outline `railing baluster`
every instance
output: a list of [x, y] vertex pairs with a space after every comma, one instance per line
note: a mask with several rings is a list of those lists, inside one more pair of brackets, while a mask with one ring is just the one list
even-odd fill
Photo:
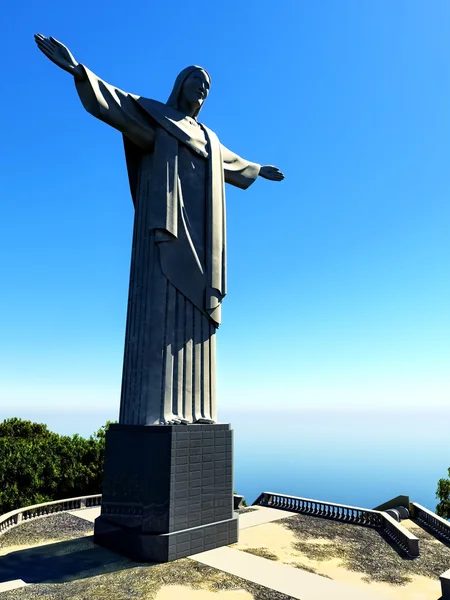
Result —
[[[418, 539], [395, 522], [391, 522], [389, 515], [379, 511], [325, 502], [318, 500], [265, 492], [258, 497], [254, 504], [286, 509], [291, 511], [314, 516], [320, 518], [326, 518], [358, 525], [382, 529], [400, 546], [406, 549], [411, 556], [418, 555]], [[443, 537], [450, 531], [450, 523], [445, 525], [434, 515], [420, 513], [420, 506], [417, 506], [417, 519], [423, 518], [433, 528], [438, 530]]]
[[101, 494], [89, 496], [49, 502], [22, 508], [0, 516], [0, 534], [13, 527], [18, 525], [23, 522], [47, 516], [67, 510], [77, 509], [82, 506], [82, 501], [86, 502], [85, 506], [97, 506], [101, 505]]
[[436, 536], [443, 538], [446, 542], [450, 541], [450, 523], [444, 519], [432, 513], [427, 509], [416, 503], [413, 503], [416, 519], [421, 523], [430, 528]]

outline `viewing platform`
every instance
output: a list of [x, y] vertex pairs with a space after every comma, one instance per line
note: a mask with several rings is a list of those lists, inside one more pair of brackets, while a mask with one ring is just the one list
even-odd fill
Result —
[[[239, 508], [239, 543], [193, 555], [164, 564], [142, 564], [124, 558], [93, 543], [93, 522], [100, 513], [100, 496], [72, 499], [24, 509], [0, 517], [0, 527], [5, 532], [0, 537], [0, 590], [2, 598], [35, 598], [37, 593], [54, 594], [57, 598], [94, 597], [98, 585], [107, 597], [124, 598], [130, 589], [135, 597], [145, 597], [152, 590], [155, 600], [185, 599], [190, 600], [246, 600], [257, 599], [284, 600], [291, 598], [301, 600], [377, 600], [399, 599], [447, 600], [450, 562], [450, 545], [444, 538], [450, 524], [417, 504], [417, 514], [398, 523], [384, 511], [378, 511], [265, 492], [248, 508]], [[408, 553], [411, 548], [417, 553], [413, 559]], [[11, 519], [17, 523], [4, 527]], [[436, 534], [442, 528], [443, 536]]]

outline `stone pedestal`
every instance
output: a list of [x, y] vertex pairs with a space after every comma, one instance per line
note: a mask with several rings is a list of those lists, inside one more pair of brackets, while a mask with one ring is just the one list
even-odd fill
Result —
[[94, 542], [135, 560], [149, 562], [165, 562], [237, 542], [238, 536], [238, 521], [233, 509], [233, 433], [228, 424], [201, 425], [151, 426], [125, 425], [111, 425], [106, 435], [105, 467], [101, 514], [95, 521]]

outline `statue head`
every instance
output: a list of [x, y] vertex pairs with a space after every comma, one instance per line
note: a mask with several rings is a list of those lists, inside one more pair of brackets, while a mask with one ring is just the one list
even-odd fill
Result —
[[187, 103], [191, 105], [198, 105], [193, 116], [197, 116], [209, 92], [211, 79], [207, 71], [199, 66], [189, 66], [181, 71], [177, 77], [172, 91], [166, 104], [176, 109], [180, 109], [180, 103]]

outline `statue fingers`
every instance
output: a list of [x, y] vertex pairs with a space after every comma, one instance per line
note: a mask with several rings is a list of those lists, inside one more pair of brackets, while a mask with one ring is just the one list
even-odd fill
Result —
[[42, 53], [43, 52], [48, 58], [52, 59], [53, 55], [54, 54], [53, 49], [51, 49], [46, 46], [42, 45], [38, 45], [38, 47]]
[[284, 174], [280, 171], [280, 169], [274, 166], [270, 168], [272, 168], [274, 172], [273, 175], [277, 180], [280, 180], [284, 178]]
[[35, 34], [35, 40], [37, 44], [40, 49], [46, 48], [49, 50], [53, 50], [55, 49], [55, 45], [50, 42], [49, 38], [47, 38], [41, 34], [37, 34], [36, 36]]
[[46, 38], [42, 39], [35, 37], [35, 41], [38, 47], [40, 48], [45, 47], [46, 43], [45, 39]]
[[270, 173], [270, 179], [276, 181], [280, 181], [284, 179], [284, 174], [282, 173], [278, 170], [275, 170]]
[[49, 41], [43, 40], [45, 41], [41, 41], [37, 42], [39, 48], [42, 50], [46, 49], [47, 51], [52, 52], [54, 51], [55, 47], [48, 42]]
[[50, 36], [50, 40], [55, 46], [59, 46], [66, 47], [62, 43], [54, 38], [55, 37]]
[[37, 34], [34, 36], [35, 42], [39, 45], [49, 43], [47, 38], [46, 37], [41, 35], [42, 34]]
[[40, 51], [47, 55], [47, 56], [51, 55], [51, 51], [45, 46], [41, 44], [37, 44], [38, 47]]

